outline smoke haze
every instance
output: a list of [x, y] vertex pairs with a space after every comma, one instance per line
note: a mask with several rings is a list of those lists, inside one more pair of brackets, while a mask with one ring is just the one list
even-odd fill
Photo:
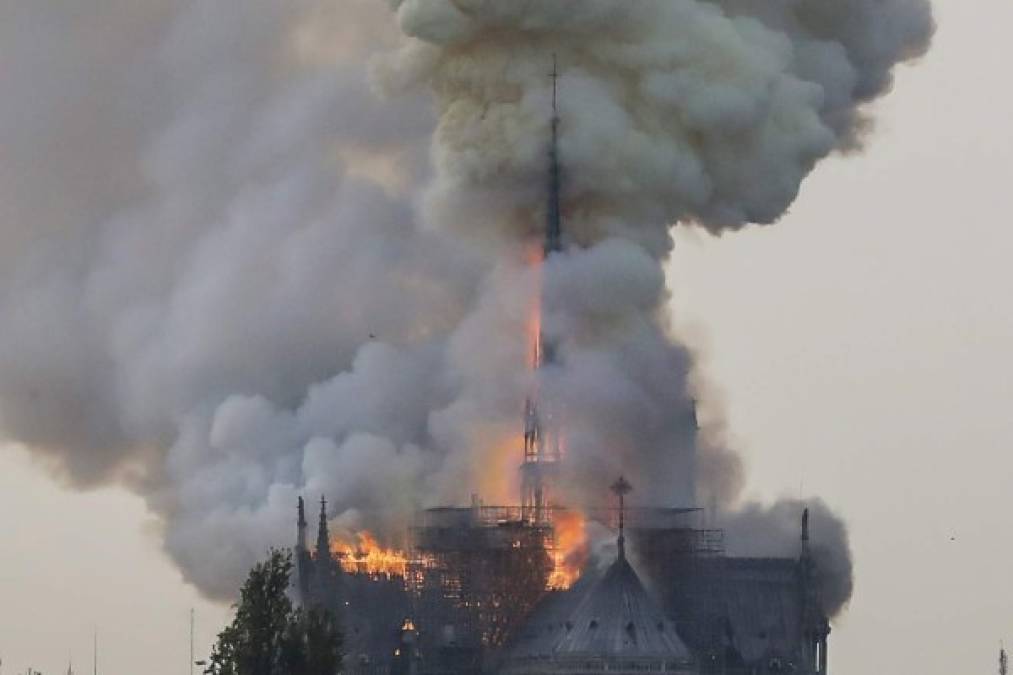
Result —
[[[481, 493], [487, 502], [515, 500], [522, 404], [531, 387], [529, 325], [533, 299], [544, 282], [542, 323], [560, 346], [561, 359], [540, 384], [565, 413], [567, 489], [575, 500], [600, 501], [606, 483], [622, 470], [636, 486], [635, 502], [717, 505], [736, 553], [794, 554], [800, 505], [740, 506], [741, 462], [716, 428], [696, 429], [695, 400], [709, 397], [690, 351], [671, 334], [663, 267], [674, 223], [697, 224], [716, 234], [781, 217], [818, 161], [834, 151], [856, 151], [870, 136], [868, 102], [890, 90], [892, 67], [925, 51], [934, 26], [926, 0], [797, 0], [793, 2], [562, 0], [515, 2], [448, 0], [223, 0], [213, 3], [80, 0], [0, 9], [0, 138], [6, 155], [0, 174], [0, 424], [4, 437], [28, 446], [69, 484], [84, 488], [118, 481], [143, 495], [164, 521], [166, 549], [190, 581], [212, 597], [228, 597], [265, 548], [291, 540], [295, 496], [328, 494], [337, 528], [371, 528], [395, 543], [412, 510]], [[525, 260], [543, 230], [553, 53], [559, 62], [566, 251], [535, 270]], [[814, 509], [814, 543], [833, 572], [828, 599], [837, 608], [851, 595], [846, 529], [828, 508]]]

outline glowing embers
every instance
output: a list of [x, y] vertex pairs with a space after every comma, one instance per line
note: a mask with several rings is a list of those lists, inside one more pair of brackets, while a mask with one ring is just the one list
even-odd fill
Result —
[[554, 590], [565, 590], [571, 587], [578, 579], [587, 561], [589, 551], [585, 516], [577, 511], [557, 511], [553, 520], [554, 532], [554, 546], [552, 551], [553, 569], [548, 581], [548, 588]]
[[371, 533], [363, 531], [356, 534], [357, 544], [339, 540], [331, 541], [331, 552], [340, 563], [344, 571], [348, 573], [392, 578], [396, 577], [405, 578], [408, 564], [408, 556], [402, 551], [382, 547]]

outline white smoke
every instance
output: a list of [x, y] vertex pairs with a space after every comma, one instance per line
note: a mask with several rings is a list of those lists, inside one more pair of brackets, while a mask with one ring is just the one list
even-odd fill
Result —
[[[605, 481], [622, 470], [636, 483], [638, 499], [674, 505], [699, 500], [733, 510], [742, 482], [737, 456], [713, 432], [694, 428], [693, 356], [669, 334], [663, 268], [673, 223], [696, 222], [715, 232], [778, 219], [821, 157], [859, 147], [870, 125], [861, 105], [888, 90], [893, 66], [924, 51], [933, 25], [925, 0], [799, 0], [766, 3], [692, 0], [457, 0], [127, 1], [80, 0], [73, 8], [43, 2], [1, 10], [0, 137], [7, 156], [0, 174], [0, 423], [3, 435], [34, 449], [74, 486], [121, 481], [142, 494], [165, 520], [167, 549], [189, 579], [210, 595], [225, 597], [267, 547], [291, 540], [295, 495], [328, 494], [337, 526], [372, 528], [394, 540], [414, 508], [483, 494], [489, 501], [511, 498], [518, 451], [501, 444], [519, 431], [523, 399], [532, 386], [526, 332], [539, 278], [523, 259], [544, 223], [551, 56], [559, 60], [566, 252], [545, 265], [544, 321], [561, 348], [561, 362], [542, 385], [565, 413], [570, 490], [580, 499], [597, 500]], [[828, 539], [848, 576], [845, 530], [826, 512]], [[797, 508], [778, 508], [753, 518], [771, 528], [793, 526]]]

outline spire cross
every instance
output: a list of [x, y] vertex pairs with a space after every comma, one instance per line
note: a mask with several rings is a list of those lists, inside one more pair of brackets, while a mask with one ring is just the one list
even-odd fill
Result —
[[624, 512], [624, 496], [633, 490], [632, 485], [621, 475], [619, 478], [611, 487], [612, 492], [618, 496], [619, 502], [619, 535], [618, 540], [619, 556], [620, 560], [625, 560]]

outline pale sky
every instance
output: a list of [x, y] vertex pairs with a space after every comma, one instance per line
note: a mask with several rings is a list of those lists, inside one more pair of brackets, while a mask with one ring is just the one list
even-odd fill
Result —
[[[939, 32], [928, 58], [913, 68], [901, 68], [895, 92], [876, 104], [878, 127], [866, 153], [825, 163], [804, 185], [802, 196], [782, 223], [715, 240], [692, 231], [681, 234], [670, 271], [677, 325], [702, 354], [700, 367], [724, 406], [734, 442], [748, 460], [749, 494], [763, 498], [818, 493], [849, 522], [856, 565], [856, 595], [831, 637], [831, 669], [846, 675], [951, 675], [994, 672], [999, 639], [1013, 641], [1012, 512], [1005, 498], [1013, 472], [1013, 316], [1008, 297], [1013, 284], [1013, 242], [1007, 206], [1013, 186], [1013, 94], [1010, 90], [1013, 49], [1005, 35], [1013, 21], [1009, 0], [935, 0]], [[100, 673], [187, 673], [189, 607], [197, 610], [197, 653], [204, 656], [228, 609], [200, 600], [159, 549], [158, 526], [139, 499], [114, 488], [83, 494], [66, 491], [17, 448], [4, 448], [0, 458], [0, 651], [4, 672], [65, 672], [70, 654], [81, 671], [90, 670], [92, 631], [99, 630]]]

